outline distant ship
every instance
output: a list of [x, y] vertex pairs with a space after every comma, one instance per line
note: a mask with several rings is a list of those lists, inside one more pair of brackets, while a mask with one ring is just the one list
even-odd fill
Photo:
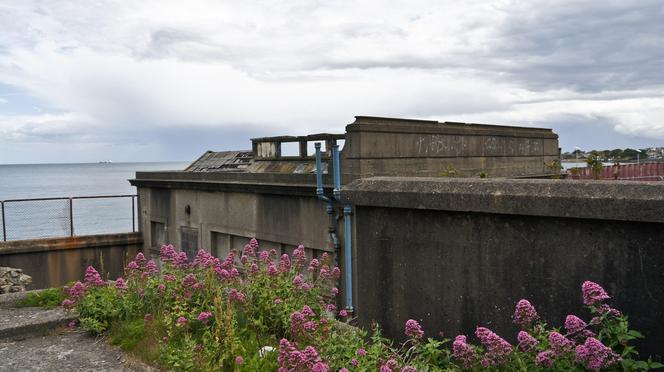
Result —
[[100, 161], [97, 163], [102, 164], [109, 164], [113, 162], [110, 160], [106, 160], [104, 161]]

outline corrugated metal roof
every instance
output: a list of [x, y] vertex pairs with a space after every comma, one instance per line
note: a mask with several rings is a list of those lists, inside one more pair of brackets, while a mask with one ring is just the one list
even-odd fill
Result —
[[186, 168], [185, 171], [190, 172], [244, 172], [253, 163], [253, 153], [250, 151], [228, 151], [218, 152], [208, 151]]

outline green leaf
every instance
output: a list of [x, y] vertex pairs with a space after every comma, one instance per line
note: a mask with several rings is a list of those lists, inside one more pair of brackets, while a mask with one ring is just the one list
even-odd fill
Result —
[[649, 364], [649, 368], [652, 369], [656, 369], [663, 368], [664, 366], [664, 364], [657, 362], [652, 362], [650, 363]]
[[635, 330], [630, 330], [627, 334], [635, 338], [644, 338], [644, 336], [639, 332]]

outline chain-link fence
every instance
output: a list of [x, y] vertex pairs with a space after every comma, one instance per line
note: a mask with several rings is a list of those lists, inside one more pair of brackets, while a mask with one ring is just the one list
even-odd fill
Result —
[[56, 198], [17, 199], [0, 201], [0, 221], [2, 225], [2, 241], [28, 239], [125, 232], [136, 231], [136, 195], [108, 195], [106, 196], [92, 196]]

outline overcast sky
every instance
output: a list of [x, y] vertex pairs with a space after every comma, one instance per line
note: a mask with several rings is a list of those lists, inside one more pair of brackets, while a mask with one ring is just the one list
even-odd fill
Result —
[[206, 150], [250, 149], [250, 136], [342, 132], [355, 114], [548, 127], [558, 132], [563, 150], [664, 145], [664, 1], [561, 1], [440, 1], [341, 1], [289, 0], [257, 1], [62, 1], [0, 0], [0, 163], [192, 160]]

